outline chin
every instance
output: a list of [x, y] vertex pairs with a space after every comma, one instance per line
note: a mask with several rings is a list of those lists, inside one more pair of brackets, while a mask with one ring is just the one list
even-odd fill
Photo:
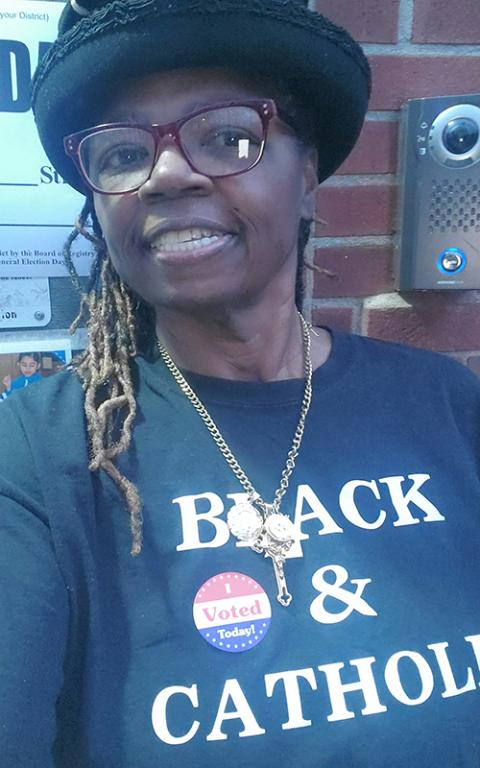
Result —
[[147, 301], [157, 310], [177, 311], [186, 314], [196, 315], [213, 314], [224, 314], [252, 303], [251, 297], [247, 296], [244, 292], [237, 291], [221, 292], [217, 289], [209, 291], [200, 285], [196, 291], [172, 291], [167, 295], [151, 297]]

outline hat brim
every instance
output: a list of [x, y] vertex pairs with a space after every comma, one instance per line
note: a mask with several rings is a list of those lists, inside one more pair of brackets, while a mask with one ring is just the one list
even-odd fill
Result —
[[236, 12], [167, 16], [154, 14], [128, 24], [109, 25], [103, 32], [88, 35], [89, 18], [81, 22], [87, 31], [78, 45], [71, 45], [67, 55], [55, 57], [53, 48], [53, 64], [37, 77], [33, 91], [33, 107], [40, 138], [50, 161], [66, 181], [82, 193], [86, 192], [75, 166], [63, 149], [64, 136], [91, 126], [102, 119], [102, 111], [115, 88], [124, 80], [176, 68], [221, 67], [241, 73], [255, 74], [270, 78], [283, 89], [292, 92], [313, 114], [319, 160], [318, 177], [320, 182], [332, 174], [348, 156], [359, 135], [367, 109], [370, 86], [368, 72], [348, 50], [333, 38], [321, 37], [316, 30], [282, 20], [248, 13], [243, 9]]

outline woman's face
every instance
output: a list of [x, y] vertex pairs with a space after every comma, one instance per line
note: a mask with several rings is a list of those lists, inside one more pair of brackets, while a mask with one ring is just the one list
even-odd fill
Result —
[[[270, 296], [273, 303], [290, 300], [294, 294], [297, 253], [297, 235], [300, 218], [313, 218], [316, 183], [316, 153], [301, 146], [281, 119], [274, 118], [270, 123], [264, 156], [257, 166], [244, 174], [227, 178], [213, 179], [193, 171], [174, 144], [166, 144], [149, 179], [137, 192], [116, 196], [94, 195], [95, 208], [112, 261], [121, 278], [147, 302], [158, 309], [165, 307], [193, 312], [212, 307], [242, 307]], [[145, 124], [161, 124], [176, 120], [198, 108], [225, 101], [270, 96], [257, 91], [234, 76], [219, 70], [176, 70], [129, 82], [113, 100], [103, 115], [103, 123], [128, 121]], [[212, 246], [195, 247], [194, 243], [182, 250], [176, 241], [199, 237], [199, 230], [205, 234], [217, 233]]]

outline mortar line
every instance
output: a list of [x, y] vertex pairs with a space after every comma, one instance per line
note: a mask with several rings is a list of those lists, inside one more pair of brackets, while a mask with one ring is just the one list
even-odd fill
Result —
[[398, 36], [398, 43], [406, 42], [411, 40], [413, 33], [414, 11], [414, 0], [400, 0], [397, 32]]
[[396, 45], [380, 43], [366, 43], [362, 44], [365, 53], [370, 56], [385, 55], [396, 57], [404, 56], [443, 57], [448, 56], [453, 58], [462, 57], [479, 57], [480, 53], [478, 44], [440, 44], [433, 43], [425, 44], [402, 41]]

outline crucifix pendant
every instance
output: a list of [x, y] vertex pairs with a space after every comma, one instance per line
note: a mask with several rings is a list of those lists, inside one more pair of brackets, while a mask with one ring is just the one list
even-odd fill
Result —
[[273, 505], [262, 504], [263, 515], [254, 503], [246, 502], [235, 505], [229, 512], [227, 517], [230, 530], [239, 540], [247, 542], [256, 552], [263, 553], [265, 557], [271, 557], [277, 586], [277, 600], [281, 605], [286, 606], [290, 604], [292, 597], [288, 590], [284, 570], [284, 565], [287, 553], [295, 541], [296, 533], [292, 522], [287, 516], [276, 511]]
[[295, 538], [294, 526], [288, 517], [277, 512], [273, 512], [265, 518], [264, 524], [259, 534], [252, 547], [255, 551], [262, 552], [265, 557], [270, 557], [272, 562], [277, 586], [277, 599], [280, 604], [286, 607], [290, 604], [292, 597], [288, 590], [286, 580], [284, 569], [284, 565], [287, 553], [294, 542]]
[[264, 555], [270, 557], [272, 561], [277, 587], [277, 599], [280, 604], [286, 607], [291, 603], [292, 596], [288, 591], [284, 570], [285, 556], [280, 556], [266, 550]]
[[265, 557], [271, 557], [277, 588], [277, 599], [280, 604], [286, 607], [290, 604], [292, 597], [288, 590], [285, 575], [284, 566], [287, 553], [295, 541], [296, 533], [292, 522], [287, 516], [276, 511], [275, 507], [265, 504], [265, 517], [261, 528], [251, 546], [255, 551], [263, 553]]

